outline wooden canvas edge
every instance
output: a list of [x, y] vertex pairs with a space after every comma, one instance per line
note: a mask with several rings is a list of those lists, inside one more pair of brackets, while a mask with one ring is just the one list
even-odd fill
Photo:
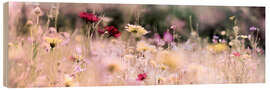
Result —
[[9, 11], [9, 7], [8, 9], [9, 5], [9, 2], [5, 2], [4, 4], [3, 2], [3, 85], [4, 87], [8, 87], [8, 69], [7, 71], [8, 67], [8, 27]]

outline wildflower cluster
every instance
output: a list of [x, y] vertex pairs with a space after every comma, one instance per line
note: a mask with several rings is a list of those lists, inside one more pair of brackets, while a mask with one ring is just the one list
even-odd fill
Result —
[[[265, 77], [264, 73], [264, 50], [259, 43], [258, 32], [263, 30], [258, 26], [244, 27], [250, 30], [243, 32], [243, 26], [238, 25], [237, 16], [229, 17], [230, 24], [221, 30], [214, 30], [208, 37], [199, 32], [199, 28], [194, 29], [190, 15], [190, 28], [179, 28], [182, 21], [178, 20], [171, 22], [170, 18], [163, 22], [167, 22], [160, 28], [154, 28], [161, 26], [156, 26], [152, 23], [140, 22], [145, 18], [136, 17], [137, 21], [129, 20], [122, 20], [113, 12], [103, 12], [103, 9], [94, 7], [93, 13], [85, 12], [68, 13], [76, 15], [66, 15], [75, 19], [81, 19], [87, 23], [76, 23], [73, 29], [68, 26], [75, 23], [67, 20], [62, 20], [66, 14], [58, 11], [66, 8], [59, 8], [56, 3], [56, 7], [52, 7], [49, 12], [39, 6], [33, 7], [31, 19], [24, 20], [24, 24], [21, 28], [29, 31], [30, 35], [17, 36], [16, 32], [17, 28], [10, 30], [8, 46], [8, 63], [10, 67], [8, 74], [9, 75], [8, 82], [12, 87], [46, 87], [50, 86], [57, 87], [88, 86], [136, 85], [169, 85], [192, 84], [205, 84], [214, 83], [218, 84], [231, 83], [245, 83], [264, 82]], [[43, 18], [43, 15], [46, 15], [50, 18]], [[126, 19], [125, 15], [130, 13], [126, 13], [122, 16]], [[137, 23], [135, 24], [127, 24], [129, 23]], [[185, 24], [187, 21], [183, 21]]]

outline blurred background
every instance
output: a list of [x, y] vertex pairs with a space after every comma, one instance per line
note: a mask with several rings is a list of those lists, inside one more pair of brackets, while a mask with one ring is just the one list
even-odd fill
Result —
[[[217, 31], [220, 32], [226, 30], [232, 30], [233, 24], [229, 18], [233, 16], [237, 19], [240, 30], [240, 34], [246, 35], [250, 33], [249, 28], [253, 26], [259, 29], [257, 32], [260, 39], [259, 46], [265, 49], [265, 7], [254, 7], [220, 6], [201, 6], [169, 5], [143, 5], [121, 4], [98, 4], [90, 3], [92, 4], [82, 3], [79, 4], [65, 3], [15, 3], [13, 2], [9, 8], [11, 12], [9, 12], [10, 18], [9, 24], [11, 29], [16, 31], [18, 35], [24, 35], [27, 31], [22, 28], [27, 22], [33, 18], [30, 12], [36, 7], [38, 6], [42, 9], [42, 14], [40, 20], [40, 25], [46, 25], [51, 9], [55, 7], [59, 7], [59, 11], [57, 23], [57, 32], [68, 32], [72, 33], [77, 29], [81, 28], [84, 23], [82, 22], [78, 15], [81, 12], [85, 11], [94, 13], [100, 16], [104, 16], [102, 26], [112, 25], [116, 27], [121, 31], [125, 30], [124, 29], [125, 25], [130, 24], [137, 24], [143, 26], [147, 30], [151, 32], [156, 32], [161, 35], [168, 29], [172, 26], [174, 26], [176, 31], [181, 37], [179, 37], [181, 42], [185, 42], [189, 38], [190, 34], [190, 24], [192, 24], [193, 28], [198, 30], [199, 36], [203, 38], [209, 38], [210, 43], [213, 35], [218, 35]], [[148, 37], [152, 37], [155, 33], [150, 33], [145, 36]], [[55, 23], [48, 25], [53, 27]], [[192, 23], [190, 23], [190, 18]], [[10, 26], [15, 25], [17, 26]]]

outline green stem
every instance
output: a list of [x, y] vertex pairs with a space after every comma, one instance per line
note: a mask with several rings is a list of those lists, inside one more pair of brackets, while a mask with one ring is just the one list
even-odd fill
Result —
[[192, 23], [192, 16], [190, 16], [189, 19], [190, 23], [189, 21], [190, 27], [191, 32], [193, 32], [194, 28], [193, 30]]
[[56, 10], [55, 23], [55, 28], [57, 29], [58, 16], [59, 12], [59, 5], [58, 3]]

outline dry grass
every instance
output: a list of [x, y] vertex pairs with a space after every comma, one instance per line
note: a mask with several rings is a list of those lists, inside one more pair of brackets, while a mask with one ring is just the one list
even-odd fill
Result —
[[[166, 85], [171, 84], [175, 85], [188, 84], [213, 84], [250, 83], [265, 83], [265, 69], [264, 64], [265, 56], [253, 50], [259, 48], [257, 47], [251, 49], [245, 48], [241, 39], [235, 39], [231, 48], [228, 44], [217, 43], [210, 43], [205, 39], [198, 37], [195, 29], [191, 36], [187, 42], [181, 43], [172, 41], [167, 44], [169, 44], [168, 48], [155, 44], [151, 38], [145, 38], [145, 36], [133, 34], [135, 32], [122, 31], [120, 38], [108, 38], [100, 36], [96, 38], [83, 35], [81, 29], [77, 29], [75, 33], [65, 32], [56, 32], [53, 27], [49, 29], [46, 25], [42, 26], [35, 21], [30, 27], [31, 34], [24, 36], [17, 36], [16, 33], [18, 33], [16, 29], [11, 29], [9, 32], [8, 65], [8, 87], [54, 87], [77, 86], [101, 86], [124, 85]], [[138, 78], [140, 73], [146, 73], [146, 77], [140, 80]], [[235, 38], [239, 36], [236, 30], [234, 30]], [[92, 30], [97, 31], [96, 27], [93, 25]], [[254, 40], [256, 37], [252, 36], [250, 40]], [[254, 42], [253, 46], [257, 46], [257, 42]], [[11, 28], [15, 24], [10, 24]], [[237, 52], [241, 55], [236, 55]], [[47, 40], [49, 36], [51, 39]], [[55, 46], [51, 47], [53, 43]]]

